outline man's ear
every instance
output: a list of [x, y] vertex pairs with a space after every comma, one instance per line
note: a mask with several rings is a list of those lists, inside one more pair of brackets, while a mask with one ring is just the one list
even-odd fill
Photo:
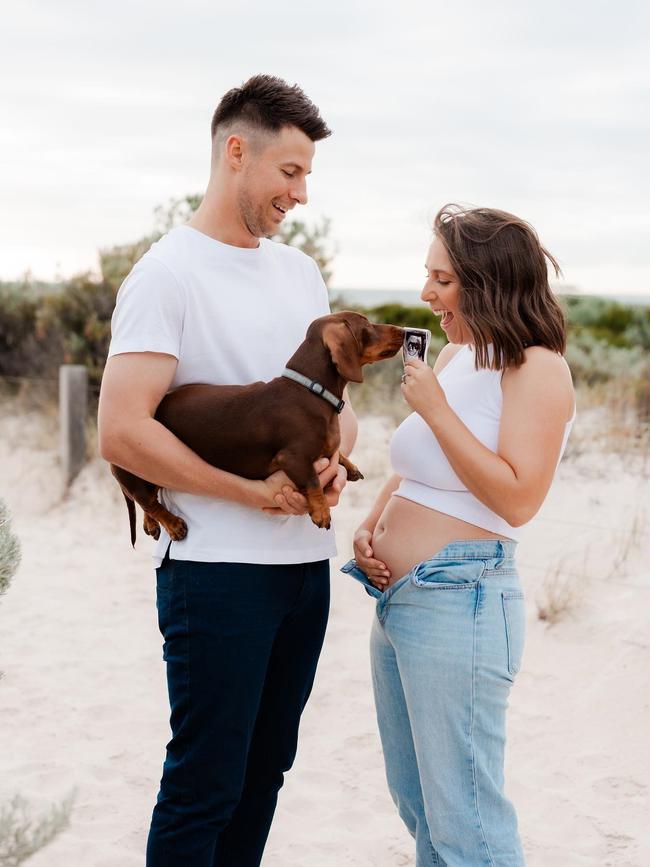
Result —
[[231, 167], [236, 170], [240, 170], [243, 160], [245, 146], [245, 142], [239, 134], [231, 134], [226, 141], [224, 148], [226, 160]]
[[322, 334], [322, 338], [331, 355], [333, 361], [339, 373], [346, 381], [357, 382], [363, 382], [363, 376], [359, 355], [358, 346], [349, 328], [342, 322], [326, 324]]

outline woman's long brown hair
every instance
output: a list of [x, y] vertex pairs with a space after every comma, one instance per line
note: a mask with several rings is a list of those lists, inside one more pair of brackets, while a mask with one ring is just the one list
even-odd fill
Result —
[[[505, 369], [510, 366], [520, 366], [525, 360], [524, 350], [531, 346], [544, 346], [558, 353], [564, 353], [566, 346], [566, 323], [564, 314], [549, 285], [547, 261], [551, 264], [557, 277], [561, 272], [557, 261], [541, 244], [533, 227], [522, 219], [503, 211], [485, 208], [466, 209], [454, 204], [447, 204], [436, 214], [433, 231], [443, 242], [460, 283], [459, 312], [473, 336], [477, 368]], [[493, 357], [489, 357], [488, 345], [493, 345]]]

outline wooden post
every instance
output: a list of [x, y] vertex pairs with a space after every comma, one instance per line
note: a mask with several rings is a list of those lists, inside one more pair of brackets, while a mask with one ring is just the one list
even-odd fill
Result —
[[66, 490], [79, 472], [85, 461], [85, 430], [87, 410], [87, 386], [88, 380], [86, 367], [79, 365], [65, 364], [60, 367], [59, 376], [60, 447], [64, 489]]

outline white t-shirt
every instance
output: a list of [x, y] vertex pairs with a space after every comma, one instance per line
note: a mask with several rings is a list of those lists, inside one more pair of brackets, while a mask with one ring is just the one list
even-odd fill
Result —
[[[263, 238], [256, 249], [226, 245], [188, 226], [179, 226], [155, 243], [134, 267], [119, 290], [113, 318], [109, 357], [120, 353], [153, 352], [173, 355], [179, 360], [171, 388], [191, 383], [241, 384], [270, 379], [280, 375], [287, 362], [303, 339], [310, 321], [329, 312], [328, 293], [315, 261], [295, 248]], [[171, 512], [184, 518], [188, 525], [187, 539], [172, 543], [169, 558], [207, 562], [243, 562], [265, 564], [289, 564], [319, 561], [336, 555], [334, 532], [317, 528], [308, 516], [276, 516], [231, 501], [163, 489], [160, 498]], [[153, 558], [159, 565], [170, 541], [163, 528]]]

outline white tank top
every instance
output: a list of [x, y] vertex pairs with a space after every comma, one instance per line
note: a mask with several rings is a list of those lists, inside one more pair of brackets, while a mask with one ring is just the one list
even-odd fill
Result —
[[[395, 473], [404, 478], [393, 495], [400, 496], [494, 533], [515, 540], [519, 540], [523, 527], [515, 528], [477, 499], [465, 486], [453, 469], [433, 432], [419, 414], [413, 412], [396, 430], [390, 445], [391, 462]], [[497, 452], [503, 398], [501, 384], [502, 370], [476, 369], [473, 346], [465, 345], [456, 353], [439, 374], [438, 379], [450, 406], [476, 438], [493, 452]], [[560, 454], [562, 458], [575, 416], [575, 410], [573, 417], [566, 425]]]

